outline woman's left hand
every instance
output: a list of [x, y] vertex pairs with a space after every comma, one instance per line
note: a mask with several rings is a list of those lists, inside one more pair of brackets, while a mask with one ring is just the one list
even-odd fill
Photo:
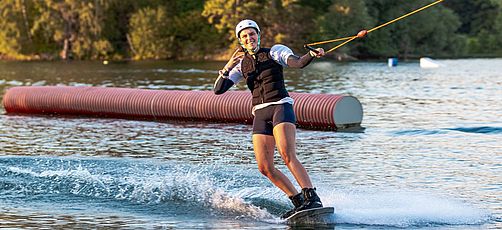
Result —
[[317, 48], [316, 51], [318, 52], [310, 51], [311, 56], [319, 58], [325, 55], [325, 52], [323, 48]]

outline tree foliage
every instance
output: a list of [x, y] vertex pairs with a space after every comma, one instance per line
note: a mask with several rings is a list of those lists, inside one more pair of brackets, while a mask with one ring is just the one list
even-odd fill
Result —
[[25, 54], [30, 52], [32, 48], [32, 39], [29, 32], [32, 21], [29, 10], [31, 6], [30, 2], [22, 0], [4, 0], [0, 2], [0, 57], [19, 59], [24, 59], [28, 58]]
[[[372, 28], [434, 1], [432, 0], [401, 1], [391, 0], [234, 0], [64, 0], [1, 0], [0, 5], [0, 58], [21, 59], [45, 58], [106, 59], [214, 59], [223, 58], [239, 45], [234, 33], [235, 25], [241, 20], [247, 18], [257, 21], [262, 30], [262, 44], [267, 47], [277, 43], [286, 44], [296, 52], [305, 52], [302, 47], [305, 43], [354, 35], [360, 30]], [[445, 57], [480, 56], [502, 56], [502, 0], [457, 0], [447, 1], [369, 34], [366, 39], [358, 39], [335, 51], [334, 55], [347, 55], [364, 58], [375, 58], [392, 56], [413, 57], [428, 55]], [[323, 47], [329, 49], [337, 44], [330, 44]]]
[[[365, 1], [363, 0], [334, 0], [331, 5], [327, 8], [327, 12], [318, 18], [318, 31], [315, 33], [317, 40], [328, 40], [337, 37], [345, 37], [352, 36], [365, 28], [371, 28], [374, 24], [374, 19], [369, 16]], [[362, 43], [358, 43], [354, 46], [344, 46], [337, 52], [344, 52], [357, 53], [357, 49]]]
[[148, 7], [144, 8], [133, 14], [130, 20], [130, 28], [133, 28], [130, 32], [130, 38], [131, 48], [134, 54], [134, 59], [165, 59], [172, 56], [171, 49], [174, 41], [174, 37], [170, 35], [168, 25], [173, 23], [169, 21], [166, 9], [160, 6], [155, 9]]
[[108, 56], [108, 53], [113, 51], [110, 42], [102, 37], [103, 23], [103, 9], [107, 7], [106, 0], [85, 1], [75, 0], [47, 0], [43, 1], [34, 1], [37, 10], [39, 14], [35, 19], [31, 31], [32, 34], [37, 34], [50, 44], [61, 47], [60, 56], [64, 59], [78, 58], [79, 59], [95, 59]]

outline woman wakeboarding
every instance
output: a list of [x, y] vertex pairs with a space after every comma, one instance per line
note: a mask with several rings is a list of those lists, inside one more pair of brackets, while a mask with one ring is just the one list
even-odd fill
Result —
[[[302, 56], [295, 55], [289, 47], [280, 44], [276, 44], [270, 48], [260, 48], [261, 30], [255, 21], [247, 19], [238, 23], [235, 30], [235, 34], [242, 48], [235, 51], [230, 59], [223, 69], [219, 71], [219, 75], [215, 83], [214, 90], [215, 94], [222, 94], [243, 79], [252, 93], [253, 132], [252, 138], [255, 156], [259, 171], [288, 196], [294, 205], [293, 209], [283, 214], [281, 218], [286, 218], [299, 211], [323, 207], [322, 203], [316, 191], [306, 170], [298, 159], [296, 152], [296, 120], [293, 108], [294, 100], [289, 96], [284, 82], [283, 67], [302, 68], [311, 63], [313, 59], [322, 57], [325, 53], [322, 48], [315, 49]], [[301, 193], [299, 193], [288, 177], [274, 166], [274, 153], [276, 146], [284, 162], [301, 188]]]

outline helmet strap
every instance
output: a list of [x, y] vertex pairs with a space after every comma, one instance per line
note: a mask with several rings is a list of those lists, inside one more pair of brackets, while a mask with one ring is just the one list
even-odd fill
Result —
[[258, 51], [260, 47], [261, 43], [261, 35], [262, 34], [258, 33], [258, 40], [257, 47], [256, 51]]

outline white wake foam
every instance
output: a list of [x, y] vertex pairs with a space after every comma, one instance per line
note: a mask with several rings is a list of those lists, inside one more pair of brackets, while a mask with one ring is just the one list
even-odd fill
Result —
[[377, 225], [401, 227], [419, 226], [442, 225], [473, 225], [485, 223], [489, 220], [489, 213], [459, 201], [433, 195], [410, 192], [378, 192], [374, 193], [362, 192], [337, 192], [335, 193], [323, 194], [326, 205], [335, 207], [335, 223], [370, 225]]

